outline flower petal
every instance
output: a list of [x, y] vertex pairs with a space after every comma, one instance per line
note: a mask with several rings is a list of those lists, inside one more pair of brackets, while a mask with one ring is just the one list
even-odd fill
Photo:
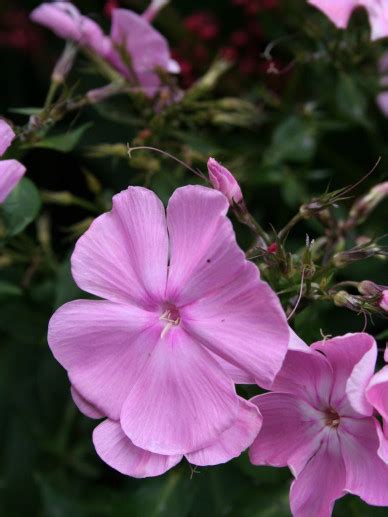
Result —
[[170, 264], [167, 291], [167, 298], [181, 306], [186, 305], [201, 298], [207, 294], [216, 292], [219, 288], [229, 284], [237, 275], [245, 269], [247, 263], [244, 254], [237, 244], [231, 223], [226, 216], [229, 205], [227, 199], [219, 192], [209, 188], [191, 185], [177, 189], [171, 197], [167, 209], [167, 222], [170, 239]]
[[182, 454], [205, 447], [215, 441], [220, 434], [232, 425], [238, 412], [238, 399], [232, 383], [216, 361], [197, 343], [180, 328], [172, 328], [158, 343], [150, 355], [147, 365], [140, 373], [136, 382], [124, 404], [121, 415], [121, 424], [124, 431], [135, 445], [159, 454]]
[[67, 369], [72, 383], [81, 396], [103, 414], [118, 420], [123, 403], [136, 380], [160, 334], [159, 328], [155, 329], [151, 326], [155, 321], [155, 315], [134, 307], [102, 301], [78, 300], [66, 304], [56, 311], [49, 323], [48, 341], [55, 358]]
[[383, 418], [384, 434], [379, 428], [378, 431], [380, 443], [379, 456], [388, 464], [388, 366], [385, 366], [384, 368], [374, 375], [368, 386], [366, 393], [367, 399], [382, 417]]
[[[349, 414], [355, 412], [362, 415], [371, 415], [373, 411], [372, 407], [367, 400], [365, 395], [365, 391], [368, 384], [373, 375], [377, 356], [377, 350], [376, 343], [372, 336], [365, 333], [353, 333], [319, 342], [312, 345], [313, 348], [322, 352], [329, 361], [334, 372], [334, 383], [331, 398], [331, 402], [334, 407], [339, 407], [342, 413], [346, 412]], [[343, 397], [346, 389], [347, 397]]]
[[[135, 74], [140, 74], [144, 72], [154, 72], [159, 67], [163, 69], [168, 70], [170, 63], [170, 53], [167, 40], [141, 16], [127, 9], [113, 9], [112, 18], [111, 38], [115, 45], [125, 50], [128, 54]], [[123, 60], [118, 50], [113, 48], [108, 58], [114, 66], [126, 76], [130, 75], [129, 69]]]
[[375, 0], [361, 0], [359, 4], [364, 6], [368, 12], [371, 29], [371, 37], [372, 41], [383, 38], [388, 36], [388, 8], [386, 2], [379, 2]]
[[166, 456], [153, 453], [136, 447], [123, 432], [119, 423], [108, 419], [95, 428], [93, 435], [93, 442], [97, 452], [104, 462], [116, 470], [123, 474], [138, 478], [142, 478], [161, 475], [181, 461], [183, 455]]
[[189, 453], [185, 455], [188, 461], [193, 464], [201, 466], [222, 464], [240, 455], [246, 448], [250, 446], [260, 430], [262, 422], [262, 418], [256, 406], [239, 397], [239, 411], [235, 422], [216, 439], [214, 443], [209, 446], [194, 452]]
[[[249, 453], [251, 462], [256, 465], [287, 466], [297, 465], [301, 463], [299, 455], [302, 451], [303, 458], [307, 455], [307, 461], [314, 453], [320, 442], [320, 434], [324, 427], [321, 413], [303, 400], [289, 394], [279, 393], [269, 393], [255, 397], [250, 401], [258, 407], [263, 419], [263, 424], [260, 432], [250, 448]], [[307, 444], [311, 453], [307, 453], [303, 449]]]
[[114, 197], [112, 211], [99, 216], [87, 231], [78, 241], [72, 257], [72, 273], [79, 287], [90, 293], [113, 301], [128, 302], [148, 308], [153, 308], [164, 295], [167, 275], [168, 241], [164, 209], [161, 202], [154, 193], [147, 189], [139, 187], [130, 187]]
[[0, 119], [0, 157], [2, 156], [11, 144], [14, 138], [15, 138], [15, 134], [11, 127], [4, 120]]
[[87, 46], [99, 54], [103, 56], [107, 53], [111, 46], [109, 39], [105, 36], [98, 24], [88, 17], [82, 16], [78, 9], [72, 3], [65, 1], [59, 1], [51, 3], [44, 3], [37, 7], [31, 14], [31, 19], [35, 22], [51, 30], [58, 36], [62, 38], [71, 40], [81, 45]]
[[215, 290], [181, 311], [183, 320], [189, 333], [203, 343], [203, 345], [226, 361], [243, 370], [256, 380], [257, 384], [264, 387], [271, 384], [275, 376], [281, 368], [287, 349], [289, 337], [289, 331], [285, 316], [277, 297], [270, 287], [260, 280], [257, 267], [253, 263], [245, 262], [242, 269], [222, 287]]
[[316, 7], [322, 11], [337, 27], [341, 28], [345, 28], [349, 21], [352, 12], [358, 5], [358, 0], [342, 0], [338, 1], [334, 0], [308, 0], [310, 4]]
[[378, 456], [378, 452], [379, 443], [374, 418], [365, 418], [361, 419], [347, 418], [342, 417], [341, 420], [341, 432], [340, 437], [342, 453], [346, 468], [346, 491], [357, 495], [369, 504], [379, 506], [384, 506], [388, 505], [388, 465]]
[[333, 374], [330, 365], [324, 356], [316, 351], [309, 347], [302, 348], [300, 342], [295, 345], [292, 341], [290, 347], [279, 373], [272, 384], [271, 389], [278, 392], [290, 393], [308, 402], [316, 407], [326, 407], [329, 400], [332, 387], [332, 381]]
[[83, 414], [88, 417], [94, 419], [99, 419], [104, 417], [105, 415], [103, 414], [91, 404], [83, 397], [80, 394], [72, 385], [71, 387], [71, 395], [74, 403]]
[[26, 169], [22, 164], [15, 160], [2, 160], [0, 163], [0, 203], [4, 202], [8, 196], [16, 186], [25, 173]]
[[313, 516], [322, 517], [331, 517], [334, 501], [343, 496], [346, 476], [344, 463], [341, 455], [341, 451], [337, 433], [333, 430], [322, 443], [315, 455], [313, 456], [292, 484], [290, 492], [290, 504], [292, 513], [294, 517], [309, 517]]

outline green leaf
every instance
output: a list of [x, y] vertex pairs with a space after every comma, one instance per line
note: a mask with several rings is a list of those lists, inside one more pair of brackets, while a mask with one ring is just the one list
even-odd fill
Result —
[[88, 122], [74, 130], [66, 132], [67, 133], [47, 137], [42, 140], [38, 142], [33, 144], [34, 147], [46, 148], [62, 152], [70, 152], [78, 145], [82, 138], [84, 134], [94, 123]]
[[367, 101], [365, 96], [356, 83], [353, 77], [343, 74], [340, 76], [340, 81], [337, 87], [336, 96], [336, 103], [339, 111], [346, 117], [353, 121], [366, 125], [366, 119]]
[[19, 296], [23, 293], [19, 286], [13, 284], [9, 282], [0, 280], [0, 298], [11, 296]]
[[312, 158], [315, 152], [316, 146], [316, 131], [311, 122], [293, 116], [288, 118], [277, 127], [273, 135], [272, 144], [265, 157], [265, 163], [269, 164], [276, 163], [283, 161], [306, 162]]
[[2, 206], [2, 211], [3, 219], [6, 231], [6, 237], [14, 236], [22, 231], [35, 219], [39, 212], [41, 205], [41, 201], [39, 193], [33, 182], [27, 178], [23, 178], [7, 198]]

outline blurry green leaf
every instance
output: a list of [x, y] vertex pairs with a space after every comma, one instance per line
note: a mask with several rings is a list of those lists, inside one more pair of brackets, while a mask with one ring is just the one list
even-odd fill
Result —
[[20, 287], [9, 282], [0, 280], [0, 298], [10, 296], [18, 296], [22, 294]]
[[388, 339], [388, 329], [386, 330], [385, 330], [380, 333], [376, 336], [376, 339], [379, 340]]
[[49, 136], [38, 142], [32, 145], [36, 147], [51, 149], [58, 151], [65, 152], [70, 152], [78, 145], [84, 134], [94, 123], [89, 122], [71, 131], [66, 132], [66, 133], [53, 136]]
[[39, 193], [32, 181], [27, 178], [23, 178], [7, 198], [2, 206], [2, 212], [7, 236], [13, 236], [19, 233], [35, 219], [39, 212], [41, 205], [41, 201]]
[[42, 476], [37, 476], [37, 480], [39, 485], [43, 504], [43, 513], [44, 517], [86, 517], [86, 512], [83, 511], [80, 504], [75, 500], [57, 489], [54, 485]]
[[363, 125], [367, 124], [365, 115], [367, 107], [367, 102], [366, 98], [355, 82], [354, 78], [348, 75], [342, 74], [340, 78], [340, 81], [337, 87], [336, 96], [336, 101], [338, 109], [341, 113], [350, 119]]
[[316, 132], [314, 127], [310, 121], [291, 116], [283, 121], [276, 129], [273, 135], [272, 143], [270, 148], [267, 152], [265, 158], [266, 163], [274, 163], [288, 160], [298, 162], [304, 162], [310, 160], [314, 154], [316, 146]]

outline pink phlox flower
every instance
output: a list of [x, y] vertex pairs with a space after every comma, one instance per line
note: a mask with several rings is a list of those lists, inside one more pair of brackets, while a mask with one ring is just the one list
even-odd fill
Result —
[[374, 371], [377, 354], [376, 342], [366, 333], [355, 333], [315, 343], [310, 349], [299, 339], [291, 344], [282, 368], [272, 386], [272, 392], [255, 397], [251, 401], [257, 405], [263, 417], [263, 423], [260, 433], [250, 449], [250, 460], [256, 465], [289, 466], [295, 478], [291, 486], [290, 497], [291, 510], [295, 517], [330, 517], [335, 501], [347, 493], [355, 494], [371, 505], [388, 506], [388, 467], [378, 455], [379, 441], [377, 421], [373, 415], [373, 408], [366, 395], [366, 389]]
[[110, 37], [106, 36], [98, 24], [87, 16], [83, 16], [75, 6], [69, 2], [61, 1], [51, 3], [43, 3], [32, 12], [30, 19], [50, 29], [60, 37], [74, 41], [94, 52], [104, 59], [121, 74], [132, 83], [134, 87], [139, 86], [146, 94], [151, 96], [155, 94], [160, 86], [159, 69], [171, 73], [179, 73], [179, 66], [171, 57], [167, 41], [157, 30], [152, 27], [146, 17], [137, 14], [129, 10], [117, 8], [112, 10], [112, 24]]
[[308, 0], [309, 3], [319, 9], [339, 28], [346, 28], [352, 13], [357, 7], [365, 8], [368, 14], [371, 28], [371, 36], [372, 40], [383, 38], [388, 36], [388, 3], [384, 0]]
[[[25, 172], [25, 167], [17, 161], [12, 159], [0, 160], [0, 203], [3, 203], [8, 196], [20, 181]], [[11, 144], [15, 136], [15, 135], [12, 129], [4, 120], [0, 119], [0, 159]]]
[[261, 279], [257, 266], [247, 261], [236, 243], [232, 226], [226, 215], [229, 205], [224, 195], [212, 189], [198, 186], [188, 186], [176, 190], [170, 199], [166, 213], [161, 202], [152, 191], [133, 186], [113, 197], [113, 211], [99, 216], [78, 242], [72, 257], [72, 274], [79, 287], [104, 300], [77, 300], [64, 305], [53, 316], [49, 325], [48, 341], [55, 357], [68, 371], [76, 404], [89, 416], [104, 416], [108, 418], [94, 431], [94, 441], [98, 454], [110, 465], [122, 472], [137, 477], [157, 475], [172, 467], [184, 456], [191, 462], [200, 465], [220, 463], [240, 454], [253, 440], [261, 425], [261, 417], [255, 407], [237, 396], [233, 382], [253, 377], [261, 385], [270, 385], [280, 368], [287, 350], [289, 332], [284, 313], [276, 295]]

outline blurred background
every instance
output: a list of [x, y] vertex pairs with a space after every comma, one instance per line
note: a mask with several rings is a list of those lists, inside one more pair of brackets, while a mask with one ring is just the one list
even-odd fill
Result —
[[[185, 517], [210, 516], [280, 517], [289, 515], [288, 494], [291, 477], [287, 469], [251, 467], [245, 455], [224, 466], [193, 469], [185, 462], [158, 479], [137, 480], [122, 476], [103, 463], [94, 452], [90, 436], [95, 423], [79, 413], [71, 399], [66, 374], [50, 353], [46, 342], [47, 322], [55, 308], [70, 300], [84, 296], [71, 279], [69, 260], [75, 241], [95, 216], [109, 208], [112, 195], [130, 184], [148, 186], [166, 201], [176, 187], [199, 180], [182, 167], [160, 155], [138, 151], [129, 161], [125, 145], [154, 145], [205, 171], [208, 155], [222, 161], [240, 180], [248, 206], [264, 229], [281, 228], [310, 197], [355, 183], [382, 157], [377, 170], [350, 195], [360, 195], [373, 185], [388, 179], [388, 120], [376, 100], [381, 91], [382, 75], [380, 61], [388, 45], [387, 39], [371, 43], [367, 15], [362, 11], [354, 12], [348, 31], [339, 31], [319, 12], [302, 0], [173, 0], [156, 18], [155, 25], [166, 37], [182, 71], [178, 79], [180, 88], [195, 93], [183, 104], [155, 114], [147, 104], [123, 96], [66, 114], [44, 138], [17, 147], [18, 158], [26, 165], [31, 186], [23, 214], [7, 224], [26, 226], [0, 254], [0, 512], [5, 516], [84, 517]], [[31, 114], [44, 105], [52, 70], [64, 46], [64, 41], [29, 21], [29, 12], [40, 3], [33, 0], [0, 0], [0, 114], [22, 128]], [[320, 332], [333, 335], [364, 329], [364, 317], [322, 301], [300, 311], [293, 325], [309, 343], [320, 338]], [[73, 2], [108, 31], [112, 8], [119, 6], [143, 12], [147, 1], [84, 1]], [[385, 263], [372, 258], [345, 268], [342, 279], [360, 281], [366, 279], [388, 284]], [[83, 93], [104, 83], [81, 55], [67, 80], [68, 89]], [[350, 495], [336, 504], [334, 516], [386, 516], [386, 509], [371, 508]], [[292, 251], [303, 245], [307, 233], [312, 239], [323, 233], [317, 221], [303, 223], [291, 233], [287, 244]], [[378, 238], [386, 232], [388, 207], [385, 203], [362, 227], [362, 234]], [[378, 319], [368, 323], [368, 330], [384, 344], [386, 323]], [[239, 243], [246, 249], [251, 239], [248, 231], [234, 220]], [[213, 73], [200, 91], [194, 89], [209, 70]], [[352, 199], [335, 208], [339, 218]], [[240, 391], [247, 397], [258, 391], [248, 386]], [[225, 65], [224, 74], [216, 76], [220, 58]]]

